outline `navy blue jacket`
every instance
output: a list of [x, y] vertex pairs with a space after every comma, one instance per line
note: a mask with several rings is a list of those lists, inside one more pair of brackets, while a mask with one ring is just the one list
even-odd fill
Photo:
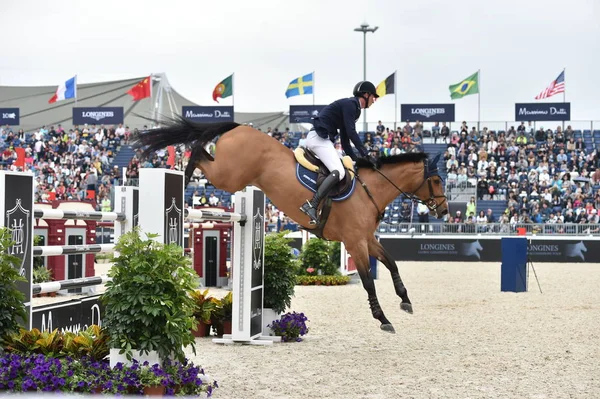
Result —
[[355, 97], [351, 97], [338, 100], [325, 107], [313, 120], [314, 129], [320, 137], [329, 139], [334, 142], [339, 133], [342, 147], [345, 153], [355, 160], [358, 159], [350, 144], [350, 140], [362, 156], [365, 157], [369, 154], [356, 131], [355, 125], [361, 114], [361, 110], [359, 100]]

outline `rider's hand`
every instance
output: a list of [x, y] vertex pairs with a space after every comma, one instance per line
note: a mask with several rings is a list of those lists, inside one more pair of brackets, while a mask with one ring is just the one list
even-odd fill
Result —
[[369, 155], [368, 157], [367, 155], [367, 158], [371, 164], [375, 167], [377, 166], [377, 159], [373, 156]]

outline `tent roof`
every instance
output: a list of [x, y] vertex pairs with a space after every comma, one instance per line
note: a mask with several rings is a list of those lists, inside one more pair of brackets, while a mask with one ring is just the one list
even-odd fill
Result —
[[[126, 92], [145, 77], [139, 77], [116, 81], [81, 84], [77, 84], [77, 102], [71, 99], [48, 104], [48, 101], [54, 94], [58, 86], [0, 86], [0, 108], [8, 108], [12, 107], [20, 109], [20, 125], [16, 128], [21, 128], [28, 132], [44, 126], [56, 126], [61, 123], [64, 128], [69, 128], [73, 125], [72, 120], [72, 107], [123, 107], [125, 124], [131, 128], [140, 128], [151, 123], [143, 117], [152, 117], [152, 99], [156, 101], [157, 105], [156, 114], [161, 115], [172, 116], [176, 114], [181, 114], [182, 107], [199, 105], [185, 98], [169, 85], [165, 74], [154, 75], [152, 87], [154, 97], [135, 101]], [[237, 123], [252, 123], [254, 127], [265, 130], [269, 127], [283, 129], [289, 126], [287, 112], [275, 112], [257, 113], [235, 112], [234, 118]], [[158, 101], [158, 93], [162, 92], [164, 101]], [[295, 130], [305, 130], [298, 125], [294, 125]]]

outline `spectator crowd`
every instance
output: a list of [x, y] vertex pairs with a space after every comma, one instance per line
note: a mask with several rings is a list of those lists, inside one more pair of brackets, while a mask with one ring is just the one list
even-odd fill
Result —
[[[525, 223], [548, 224], [598, 224], [600, 220], [600, 172], [597, 150], [584, 141], [582, 133], [574, 131], [569, 125], [563, 132], [561, 125], [553, 129], [534, 129], [531, 123], [512, 127], [506, 131], [491, 131], [485, 127], [480, 131], [463, 123], [457, 131], [452, 132], [446, 124], [435, 123], [430, 130], [424, 130], [422, 122], [406, 123], [396, 128], [385, 127], [380, 120], [374, 132], [360, 134], [371, 156], [379, 157], [424, 150], [424, 137], [431, 137], [431, 142], [445, 144], [442, 170], [446, 173], [447, 190], [471, 188], [477, 193], [464, 209], [456, 210], [444, 221], [449, 224], [473, 224], [473, 231], [485, 231], [490, 223], [499, 223], [513, 226]], [[94, 125], [74, 126], [67, 130], [59, 124], [26, 132], [8, 127], [0, 127], [0, 169], [17, 170], [31, 172], [35, 175], [35, 201], [74, 200], [94, 202], [97, 210], [112, 211], [112, 195], [115, 185], [121, 184], [123, 177], [118, 167], [112, 165], [113, 157], [137, 130], [122, 125], [114, 126]], [[166, 149], [158, 152], [150, 159], [143, 161], [134, 153], [127, 167], [125, 179], [136, 181], [140, 167], [184, 169], [189, 154], [185, 148], [176, 148], [174, 165], [169, 163]], [[211, 206], [230, 206], [230, 194], [214, 189], [197, 169], [192, 181], [206, 183], [193, 188], [188, 198], [190, 205]], [[264, 132], [292, 150], [304, 144], [307, 134], [269, 128]], [[505, 201], [506, 207], [502, 214], [496, 216], [488, 210], [478, 212], [475, 206], [475, 197], [479, 200], [488, 199]], [[275, 226], [290, 225], [290, 220], [270, 203], [269, 218]], [[413, 209], [405, 202], [397, 210], [397, 224], [413, 220]], [[428, 223], [426, 208], [415, 212], [419, 222]], [[339, 140], [334, 144], [340, 155], [344, 155]], [[214, 143], [208, 143], [207, 150], [214, 154]]]

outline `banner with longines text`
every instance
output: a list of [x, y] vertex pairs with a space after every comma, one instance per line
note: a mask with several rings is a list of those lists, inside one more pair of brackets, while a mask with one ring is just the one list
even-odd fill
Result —
[[311, 123], [311, 119], [319, 114], [323, 109], [326, 105], [290, 105], [289, 116], [289, 123]]
[[[396, 261], [467, 261], [498, 262], [502, 261], [501, 237], [489, 239], [469, 238], [401, 238], [381, 237], [380, 242]], [[533, 262], [583, 262], [596, 263], [600, 262], [600, 240], [575, 239], [571, 240], [532, 239], [528, 241], [528, 258]]]
[[515, 121], [570, 121], [570, 103], [515, 103]]
[[195, 122], [207, 123], [214, 122], [234, 122], [234, 106], [182, 106], [182, 112], [183, 118]]
[[92, 124], [99, 124], [112, 125], [119, 124], [124, 122], [124, 112], [123, 107], [73, 107], [73, 125]]
[[4, 126], [8, 125], [13, 126], [18, 126], [20, 121], [19, 108], [0, 108], [0, 126]]
[[455, 104], [401, 104], [401, 120], [404, 121], [414, 122], [418, 120], [423, 122], [455, 122]]

